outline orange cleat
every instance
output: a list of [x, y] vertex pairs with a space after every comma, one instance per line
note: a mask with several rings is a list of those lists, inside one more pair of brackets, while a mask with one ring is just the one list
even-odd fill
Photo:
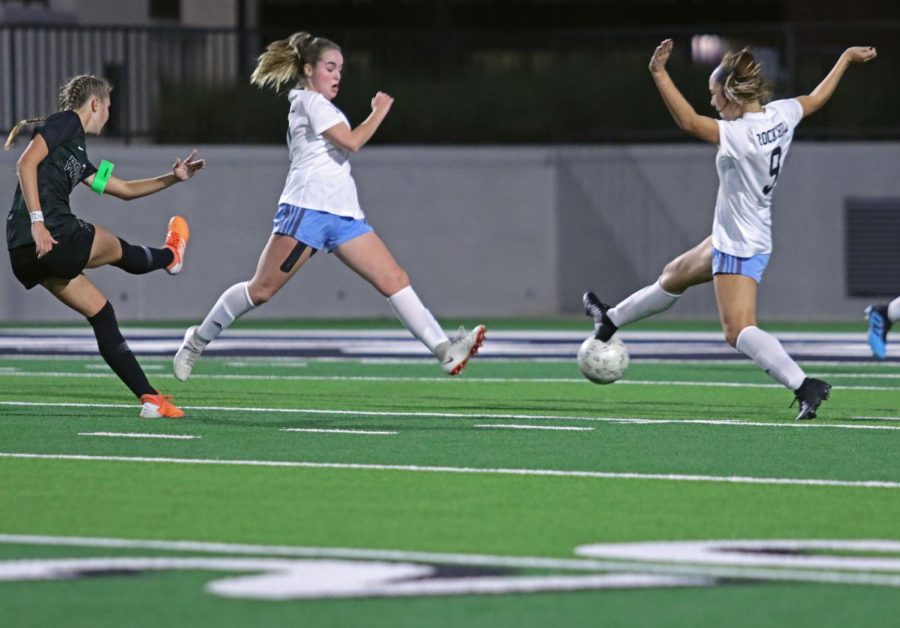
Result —
[[190, 230], [187, 221], [182, 217], [176, 215], [169, 220], [166, 241], [164, 246], [172, 251], [174, 255], [174, 259], [172, 263], [166, 267], [166, 271], [171, 275], [175, 275], [181, 272], [183, 265], [185, 249], [190, 238]]
[[164, 395], [159, 393], [155, 395], [145, 394], [140, 399], [142, 405], [140, 413], [140, 418], [181, 418], [185, 416], [184, 411], [171, 403], [173, 395]]

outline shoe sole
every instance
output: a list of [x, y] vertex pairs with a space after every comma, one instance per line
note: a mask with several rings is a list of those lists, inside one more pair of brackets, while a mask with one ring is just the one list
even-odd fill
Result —
[[158, 418], [177, 419], [184, 418], [184, 413], [177, 415], [164, 415], [159, 412], [159, 406], [155, 410], [149, 407], [148, 404], [143, 404], [138, 418], [147, 419], [154, 419]]
[[886, 344], [879, 333], [875, 331], [873, 323], [873, 316], [880, 318], [880, 324], [883, 330], [886, 322], [885, 319], [880, 312], [875, 312], [871, 305], [865, 309], [865, 315], [868, 325], [868, 343], [873, 356], [878, 360], [886, 360]]
[[476, 338], [476, 340], [465, 359], [452, 370], [449, 374], [453, 376], [460, 374], [467, 364], [470, 359], [477, 354], [483, 343], [486, 333], [486, 327], [482, 326]]

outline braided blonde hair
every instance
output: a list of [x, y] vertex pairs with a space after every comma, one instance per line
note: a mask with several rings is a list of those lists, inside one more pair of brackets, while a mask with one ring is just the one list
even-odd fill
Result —
[[267, 46], [266, 51], [259, 56], [257, 65], [251, 76], [250, 83], [262, 88], [269, 86], [278, 92], [283, 84], [292, 83], [299, 87], [307, 87], [307, 79], [303, 70], [306, 63], [315, 66], [325, 51], [332, 49], [341, 51], [340, 47], [332, 41], [321, 37], [316, 37], [307, 32], [297, 32], [286, 39], [274, 41]]
[[[93, 75], [84, 75], [73, 76], [60, 89], [58, 100], [59, 111], [76, 110], [93, 97], [108, 98], [113, 88], [107, 80]], [[21, 120], [11, 130], [4, 146], [4, 150], [10, 150], [22, 129], [27, 125], [46, 120], [46, 117], [35, 117]]]
[[730, 101], [743, 105], [756, 101], [766, 100], [772, 91], [771, 83], [762, 77], [762, 66], [747, 47], [740, 51], [727, 53], [720, 64], [713, 73], [714, 80], [722, 86], [725, 97]]

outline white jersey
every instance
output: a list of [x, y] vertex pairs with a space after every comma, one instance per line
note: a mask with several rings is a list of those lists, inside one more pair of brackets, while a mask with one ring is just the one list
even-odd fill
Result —
[[762, 112], [744, 114], [741, 118], [731, 121], [718, 120], [719, 132], [719, 148], [716, 158], [716, 167], [720, 182], [716, 203], [712, 235], [714, 248], [740, 258], [772, 252], [771, 223], [771, 203], [772, 193], [791, 144], [794, 130], [803, 117], [802, 105], [794, 99], [769, 102]]
[[351, 175], [349, 152], [333, 144], [321, 134], [338, 123], [350, 124], [345, 115], [327, 99], [319, 93], [311, 90], [294, 89], [289, 92], [290, 107], [287, 138], [291, 164], [279, 202], [361, 220], [364, 215], [359, 205], [355, 183]]

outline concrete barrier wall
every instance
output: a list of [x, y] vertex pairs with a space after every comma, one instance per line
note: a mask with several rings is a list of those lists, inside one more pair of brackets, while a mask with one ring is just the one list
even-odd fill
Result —
[[[590, 286], [613, 302], [655, 279], [666, 260], [701, 241], [710, 231], [717, 183], [713, 163], [715, 148], [694, 143], [678, 145], [482, 148], [368, 147], [353, 158], [354, 173], [367, 217], [412, 278], [416, 290], [437, 316], [509, 316], [577, 314], [582, 291]], [[73, 193], [73, 209], [79, 217], [104, 226], [130, 242], [161, 245], [168, 217], [177, 211], [189, 219], [193, 233], [184, 272], [175, 278], [162, 273], [135, 277], [110, 267], [87, 272], [107, 295], [123, 320], [194, 319], [202, 317], [225, 287], [251, 276], [268, 235], [288, 164], [284, 146], [201, 146], [210, 167], [188, 183], [130, 203], [95, 195], [84, 187]], [[867, 301], [844, 296], [844, 200], [848, 197], [900, 197], [900, 144], [795, 144], [780, 177], [774, 208], [775, 251], [759, 295], [761, 320], [856, 320]], [[274, 300], [252, 315], [265, 318], [391, 316], [384, 298], [330, 255], [316, 255]], [[26, 293], [5, 262], [0, 265], [0, 321], [71, 320], [79, 318], [38, 288]], [[104, 158], [116, 163], [116, 176], [138, 178], [164, 173], [176, 156], [187, 154], [188, 146], [125, 146], [94, 140], [89, 151], [95, 163]], [[714, 299], [710, 286], [693, 289], [666, 316], [672, 318], [715, 318]], [[14, 162], [24, 143], [15, 151], [0, 155], [0, 186], [8, 207], [15, 188]]]

